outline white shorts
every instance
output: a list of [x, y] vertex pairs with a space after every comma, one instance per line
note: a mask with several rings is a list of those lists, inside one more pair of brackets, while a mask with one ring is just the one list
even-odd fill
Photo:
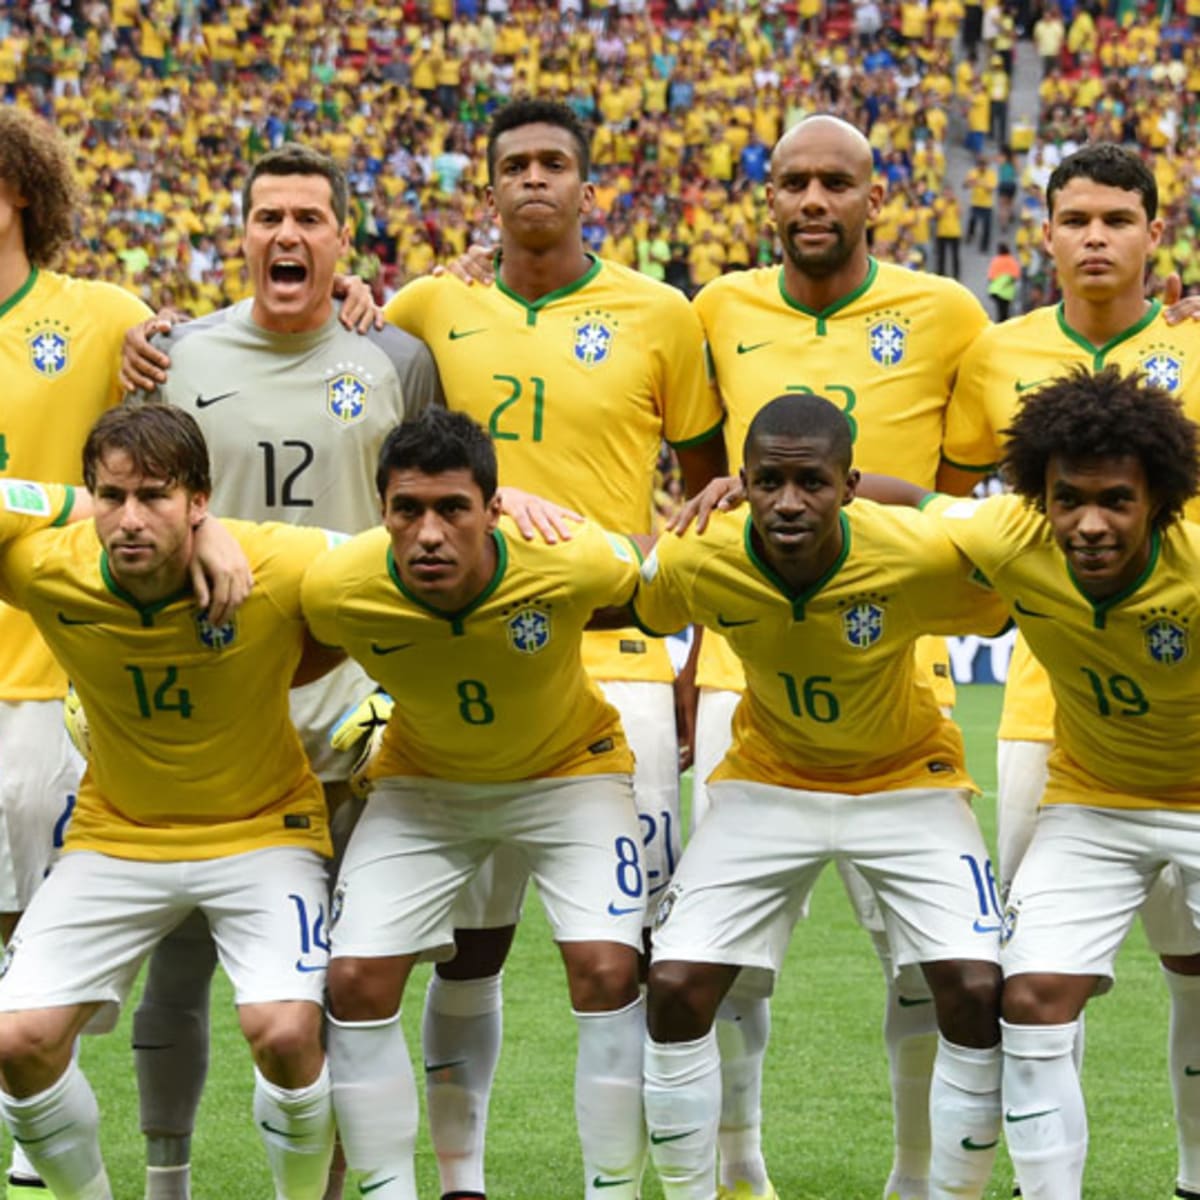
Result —
[[[1200, 943], [1194, 928], [1200, 920], [1200, 813], [1175, 810], [1125, 810], [1058, 804], [1041, 808], [1033, 839], [1013, 881], [1005, 912], [1001, 960], [1006, 976], [1025, 973], [1095, 975], [1111, 981], [1115, 956], [1136, 915], [1167, 866], [1173, 864], [1174, 898], [1159, 897], [1154, 908], [1156, 948], [1160, 953], [1195, 953]], [[1180, 920], [1181, 907], [1189, 914]]]
[[[625, 734], [635, 756], [634, 795], [640, 826], [640, 856], [647, 884], [647, 925], [652, 919], [655, 905], [667, 887], [682, 850], [679, 816], [678, 746], [676, 734], [673, 685], [665, 683], [619, 681], [598, 682], [607, 700], [618, 709]], [[511, 846], [500, 846], [456, 901], [454, 921], [455, 928], [481, 929], [511, 926], [519, 921], [529, 871], [522, 858]]]
[[96, 1033], [109, 1031], [147, 953], [197, 908], [204, 914], [239, 1005], [300, 1000], [322, 1003], [328, 954], [327, 885], [324, 860], [312, 851], [279, 846], [216, 859], [181, 862], [144, 862], [79, 850], [63, 855], [25, 913], [0, 968], [0, 1012], [99, 1002], [102, 1006], [86, 1031]]
[[322, 782], [349, 780], [358, 752], [338, 752], [329, 743], [330, 734], [341, 718], [374, 690], [376, 686], [356, 661], [348, 660], [318, 680], [290, 691], [291, 718], [314, 771]]
[[712, 807], [687, 849], [673, 883], [659, 909], [653, 937], [653, 959], [725, 963], [753, 970], [761, 993], [769, 992], [780, 967], [794, 926], [824, 865], [831, 860], [851, 862], [863, 874], [879, 901], [895, 968], [944, 959], [997, 961], [1000, 919], [990, 861], [964, 789], [907, 790], [854, 796], [808, 792], [743, 781], [721, 781], [711, 786]]
[[348, 846], [334, 895], [331, 934], [333, 957], [378, 957], [408, 954], [441, 961], [454, 955], [455, 899], [499, 844], [505, 844], [526, 875], [533, 874], [556, 941], [609, 941], [640, 947], [647, 888], [640, 856], [638, 823], [628, 776], [606, 775], [544, 779], [500, 784], [470, 784], [434, 779], [396, 778], [377, 781]]
[[85, 763], [70, 742], [64, 723], [62, 700], [0, 702], [0, 913], [23, 913], [62, 845], [67, 823], [73, 808]]

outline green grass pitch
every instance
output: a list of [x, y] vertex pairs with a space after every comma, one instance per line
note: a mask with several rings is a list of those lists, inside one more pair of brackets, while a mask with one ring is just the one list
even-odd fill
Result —
[[[868, 940], [854, 923], [835, 872], [826, 871], [815, 894], [810, 919], [798, 928], [773, 1006], [774, 1026], [766, 1072], [764, 1140], [768, 1162], [782, 1200], [878, 1200], [890, 1160], [890, 1107], [880, 1029], [882, 980]], [[537, 903], [531, 900], [505, 979], [506, 1039], [491, 1111], [488, 1162], [491, 1200], [567, 1200], [582, 1190], [573, 1114], [574, 1029], [558, 957]], [[1091, 1148], [1086, 1185], [1088, 1200], [1169, 1197], [1174, 1187], [1174, 1135], [1165, 1059], [1167, 999], [1157, 966], [1138, 925], [1121, 955], [1116, 990], [1089, 1006], [1084, 1076], [1091, 1124]], [[250, 1113], [252, 1076], [249, 1057], [237, 1029], [228, 986], [221, 976], [214, 993], [212, 1066], [194, 1145], [195, 1200], [265, 1200], [272, 1191]], [[126, 1011], [118, 1033], [85, 1042], [82, 1063], [100, 1098], [104, 1147], [115, 1195], [122, 1200], [141, 1197], [141, 1151]], [[986, 794], [977, 807], [989, 838], [994, 834], [994, 737], [1001, 689], [979, 685], [960, 689], [958, 712], [966, 737], [971, 768]], [[414, 979], [403, 1017], [415, 1061], [419, 1062], [418, 1030], [426, 974]], [[422, 1197], [439, 1196], [434, 1158], [423, 1129], [418, 1149], [418, 1177]], [[1002, 1154], [988, 1199], [1011, 1195], [1011, 1172]], [[648, 1178], [643, 1200], [661, 1200], [657, 1183]]]

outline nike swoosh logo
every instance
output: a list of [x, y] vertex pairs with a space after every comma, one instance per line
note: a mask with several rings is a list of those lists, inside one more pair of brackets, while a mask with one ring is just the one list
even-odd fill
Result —
[[747, 619], [741, 620], [727, 619], [718, 613], [717, 621], [720, 628], [732, 628], [757, 623], [758, 619]]
[[652, 1144], [657, 1145], [678, 1141], [688, 1137], [698, 1132], [698, 1129], [691, 1129], [679, 1133], [669, 1134], [659, 1134], [652, 1132], [650, 1134], [650, 1140]]
[[969, 1135], [961, 1140], [961, 1144], [962, 1148], [968, 1151], [985, 1151], [994, 1148], [998, 1143], [999, 1138], [985, 1143], [975, 1143]]
[[746, 354], [763, 347], [771, 344], [770, 340], [747, 345], [739, 341], [736, 350], [738, 355]]
[[327, 970], [327, 964], [315, 965], [307, 965], [298, 959], [295, 965], [297, 971], [303, 973], [313, 973]]
[[60, 611], [58, 614], [58, 621], [65, 626], [81, 626], [92, 625], [98, 623], [96, 620], [88, 619], [78, 619], [69, 617], [64, 613]]
[[268, 1121], [264, 1120], [260, 1121], [261, 1128], [265, 1131], [291, 1140], [295, 1140], [308, 1135], [302, 1132], [293, 1133], [273, 1127]]
[[373, 653], [382, 656], [406, 649], [415, 644], [413, 642], [403, 643], [387, 646], [382, 646], [378, 643], [372, 642], [371, 647]]
[[609, 914], [615, 916], [627, 915], [636, 912], [642, 911], [642, 906], [624, 907], [617, 907], [614, 902], [610, 901], [608, 907]]
[[625, 1186], [636, 1182], [632, 1179], [605, 1179], [598, 1175], [593, 1178], [592, 1185], [594, 1189], [598, 1189], [621, 1186]]
[[1019, 613], [1031, 617], [1049, 619], [1050, 615], [1026, 608], [1019, 599], [1014, 601], [1014, 608]]
[[1049, 378], [1042, 378], [1031, 382], [1025, 383], [1018, 381], [1014, 382], [1014, 389], [1017, 394], [1039, 387], [1051, 381]]
[[486, 327], [475, 328], [463, 331], [456, 330], [452, 327], [449, 332], [449, 340], [454, 341], [469, 337], [482, 332], [486, 332]]
[[986, 923], [977, 918], [974, 922], [973, 928], [976, 933], [985, 934], [999, 932], [1000, 928], [1000, 924]]
[[44, 1135], [34, 1138], [22, 1138], [12, 1133], [13, 1140], [22, 1145], [32, 1145], [47, 1141], [59, 1135], [72, 1127], [71, 1123]]
[[1017, 1114], [1010, 1112], [1005, 1112], [1005, 1121], [1008, 1123], [1017, 1123], [1034, 1119], [1055, 1113], [1059, 1110], [1057, 1106], [1054, 1107], [1025, 1114]]
[[136, 1051], [141, 1050], [157, 1050], [173, 1048], [174, 1043], [157, 1044], [149, 1043], [131, 1043], [131, 1049]]
[[393, 1176], [371, 1184], [359, 1183], [359, 1191], [361, 1195], [367, 1195], [394, 1181], [397, 1177]]
[[932, 997], [909, 998], [901, 995], [897, 997], [899, 1005], [905, 1008], [918, 1006], [932, 1003]]
[[442, 1070], [446, 1070], [463, 1064], [467, 1060], [463, 1059], [449, 1060], [443, 1062], [429, 1063], [424, 1063], [424, 1069], [426, 1074], [432, 1074]]
[[239, 391], [235, 390], [207, 397], [198, 394], [195, 401], [195, 407], [199, 409], [204, 409], [223, 400], [237, 395]]

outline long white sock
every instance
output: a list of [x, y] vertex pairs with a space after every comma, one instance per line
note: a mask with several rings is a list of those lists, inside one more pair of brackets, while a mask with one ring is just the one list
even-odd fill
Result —
[[485, 1192], [484, 1171], [485, 1141], [489, 1102], [502, 1042], [502, 974], [479, 979], [459, 981], [443, 979], [433, 972], [426, 992], [422, 1031], [426, 1099], [431, 1139], [438, 1161], [442, 1192]]
[[595, 1013], [574, 1012], [578, 1025], [578, 1047], [575, 1084], [575, 1106], [585, 1174], [585, 1196], [608, 1200], [637, 1200], [646, 1141], [642, 1099], [642, 1057], [646, 1034], [644, 1001], [640, 998], [618, 1011]]
[[1043, 1026], [1015, 1025], [1002, 1021], [1004, 1130], [1024, 1200], [1079, 1200], [1087, 1148], [1087, 1122], [1079, 1076], [1072, 1056], [1076, 1035], [1076, 1023]]
[[651, 1145], [650, 1153], [659, 1175], [665, 1200], [715, 1200], [716, 1136], [719, 1124], [721, 1097], [720, 1064], [715, 1034], [711, 1031], [699, 1040], [680, 1043], [657, 1043], [647, 1033], [644, 1060], [644, 1104]]
[[346, 1023], [327, 1017], [327, 1049], [335, 1115], [349, 1167], [367, 1174], [360, 1182], [375, 1200], [417, 1200], [414, 1165], [414, 1156], [418, 1122], [418, 1102], [412, 1066], [397, 1011], [396, 1016], [382, 1021]]
[[1171, 1003], [1168, 1044], [1169, 1068], [1176, 1118], [1178, 1154], [1178, 1185], [1189, 1191], [1200, 1192], [1200, 976], [1182, 975], [1163, 968], [1163, 975], [1170, 993]]
[[731, 1190], [741, 1181], [745, 1181], [753, 1194], [765, 1193], [768, 1181], [767, 1170], [761, 1147], [761, 1132], [763, 1064], [771, 1026], [770, 1006], [768, 999], [727, 996], [718, 1010], [716, 1026], [722, 1081], [722, 1099], [718, 1139], [720, 1184]]
[[932, 1148], [928, 1197], [932, 1200], [977, 1199], [982, 1196], [991, 1173], [1000, 1136], [1002, 1055], [1000, 1044], [984, 1049], [959, 1046], [939, 1036], [930, 1097]]
[[0, 1111], [14, 1139], [22, 1143], [36, 1172], [58, 1200], [111, 1200], [112, 1195], [101, 1156], [99, 1141], [99, 1113], [94, 1093], [73, 1059], [64, 1074], [48, 1089], [21, 1100], [0, 1091]]
[[253, 1111], [266, 1151], [276, 1189], [276, 1200], [319, 1200], [323, 1197], [333, 1152], [335, 1130], [328, 1063], [323, 1065], [320, 1075], [312, 1084], [300, 1089], [285, 1089], [269, 1081], [256, 1069]]
[[884, 1191], [885, 1200], [926, 1200], [931, 1151], [930, 1096], [933, 1068], [938, 1045], [936, 1010], [929, 988], [918, 968], [904, 970], [898, 977], [893, 973], [890, 950], [885, 935], [873, 931], [871, 939], [884, 971], [887, 988], [883, 1032], [890, 1073], [893, 1111], [893, 1163]]

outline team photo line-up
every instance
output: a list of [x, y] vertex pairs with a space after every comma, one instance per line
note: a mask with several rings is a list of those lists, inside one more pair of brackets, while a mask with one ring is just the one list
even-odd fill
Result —
[[[250, 297], [195, 321], [154, 313], [122, 289], [51, 270], [73, 233], [74, 193], [62, 140], [17, 108], [0, 109], [0, 319], [11, 379], [0, 399], [0, 575], [3, 966], [0, 970], [0, 1112], [13, 1138], [9, 1196], [101, 1200], [113, 1195], [100, 1151], [98, 1106], [75, 1053], [80, 1033], [107, 1031], [148, 958], [133, 1031], [148, 1200], [191, 1196], [191, 1139], [207, 1063], [209, 985], [221, 963], [254, 1061], [254, 1115], [278, 1198], [414, 1200], [418, 1091], [398, 1011], [414, 965], [433, 960], [422, 1026], [427, 1114], [444, 1198], [483, 1198], [486, 1115], [501, 1042], [501, 972], [532, 876], [560, 953], [578, 1036], [574, 1097], [583, 1171], [556, 1193], [633, 1200], [653, 1173], [668, 1200], [777, 1198], [761, 1148], [761, 1091], [773, 982], [820, 870], [833, 860], [883, 966], [895, 1148], [884, 1200], [983, 1197], [1002, 1138], [1024, 1197], [1081, 1197], [1088, 1131], [1079, 1076], [1083, 1006], [1111, 985], [1115, 953], [1139, 913], [1169, 984], [1179, 1197], [1200, 1197], [1200, 984], [1200, 699], [1188, 629], [1197, 612], [1200, 342], [1193, 306], [1145, 299], [1144, 271], [1162, 233], [1155, 176], [1135, 152], [1098, 142], [1067, 156], [1050, 176], [1044, 237], [1063, 300], [996, 325], [958, 282], [875, 260], [866, 235], [884, 197], [864, 135], [832, 115], [805, 118], [774, 146], [766, 191], [782, 261], [715, 279], [694, 298], [585, 251], [579, 229], [592, 200], [587, 136], [569, 107], [521, 99], [497, 110], [487, 137], [488, 200], [500, 252], [406, 284], [382, 311], [336, 268], [348, 245], [346, 177], [326, 155], [289, 143], [254, 163], [241, 195]], [[998, 738], [999, 834], [995, 868], [975, 819], [943, 635], [996, 633], [1019, 627]], [[693, 502], [655, 539], [654, 472], [666, 441]], [[681, 847], [678, 773], [693, 757], [692, 837]], [[699, 629], [678, 680], [663, 637]], [[1001, 467], [1009, 493], [966, 498]]]

